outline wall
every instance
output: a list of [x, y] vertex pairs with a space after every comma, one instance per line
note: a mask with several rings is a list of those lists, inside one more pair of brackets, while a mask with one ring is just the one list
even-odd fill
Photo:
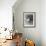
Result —
[[[37, 46], [41, 46], [41, 36], [40, 25], [40, 21], [41, 9], [41, 1], [39, 0], [22, 0], [22, 2], [20, 3], [21, 0], [17, 2], [20, 2], [18, 3], [17, 3], [13, 6], [13, 10], [15, 21], [15, 28], [19, 31], [17, 32], [22, 32], [23, 34], [23, 36], [26, 40], [26, 38], [29, 39], [34, 40], [34, 41], [36, 45]], [[36, 12], [36, 27], [34, 28], [24, 28], [23, 25], [23, 12]], [[17, 6], [15, 5], [17, 4]]]
[[[4, 32], [0, 34], [0, 38], [5, 38], [5, 36], [10, 35], [9, 31], [6, 32], [2, 30], [5, 30], [3, 29], [5, 27], [9, 29], [10, 31], [12, 28], [12, 22], [13, 24], [12, 18], [12, 14], [13, 16], [12, 11], [12, 7], [16, 1], [17, 0], [0, 0], [0, 31], [1, 33], [2, 31]], [[3, 28], [1, 28], [2, 26]], [[9, 37], [8, 36], [8, 38], [9, 38]]]
[[46, 0], [42, 0], [41, 3], [41, 12], [40, 23], [40, 28], [41, 34], [42, 46], [46, 46]]
[[10, 29], [12, 29], [12, 8], [13, 4], [17, 1], [15, 0], [0, 0], [0, 27], [6, 27]]

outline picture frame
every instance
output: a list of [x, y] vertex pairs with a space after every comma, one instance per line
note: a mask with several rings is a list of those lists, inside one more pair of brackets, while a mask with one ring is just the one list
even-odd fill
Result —
[[23, 12], [23, 25], [24, 27], [28, 27], [32, 28], [36, 27], [36, 12]]

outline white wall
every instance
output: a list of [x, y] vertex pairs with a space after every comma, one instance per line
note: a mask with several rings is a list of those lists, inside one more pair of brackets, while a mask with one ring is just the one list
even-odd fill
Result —
[[0, 27], [6, 27], [10, 29], [12, 28], [12, 7], [16, 1], [17, 0], [0, 0]]
[[40, 19], [41, 17], [40, 22], [40, 26], [41, 36], [42, 40], [41, 38], [42, 42], [42, 46], [46, 46], [46, 0], [42, 0], [41, 3], [41, 15]]
[[[24, 34], [24, 38], [26, 38], [31, 39], [35, 41], [36, 46], [41, 46], [41, 36], [40, 25], [40, 21], [41, 9], [41, 1], [39, 0], [22, 0], [23, 1], [20, 3], [17, 3], [17, 7], [15, 4], [13, 7], [14, 17], [15, 15], [14, 19], [15, 17], [15, 26], [18, 31], [18, 32], [22, 32]], [[36, 27], [34, 28], [24, 28], [23, 25], [23, 12], [36, 12]], [[19, 1], [20, 2], [21, 0]]]

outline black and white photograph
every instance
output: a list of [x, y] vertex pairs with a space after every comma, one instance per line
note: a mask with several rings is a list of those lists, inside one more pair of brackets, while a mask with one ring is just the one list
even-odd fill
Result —
[[24, 12], [23, 15], [23, 23], [24, 27], [35, 27], [36, 25], [36, 13], [34, 12]]

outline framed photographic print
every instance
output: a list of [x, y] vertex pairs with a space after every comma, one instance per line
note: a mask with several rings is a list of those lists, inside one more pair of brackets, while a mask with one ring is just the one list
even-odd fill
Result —
[[32, 27], [30, 28], [36, 27], [36, 12], [24, 12], [23, 15], [23, 26], [26, 27]]

